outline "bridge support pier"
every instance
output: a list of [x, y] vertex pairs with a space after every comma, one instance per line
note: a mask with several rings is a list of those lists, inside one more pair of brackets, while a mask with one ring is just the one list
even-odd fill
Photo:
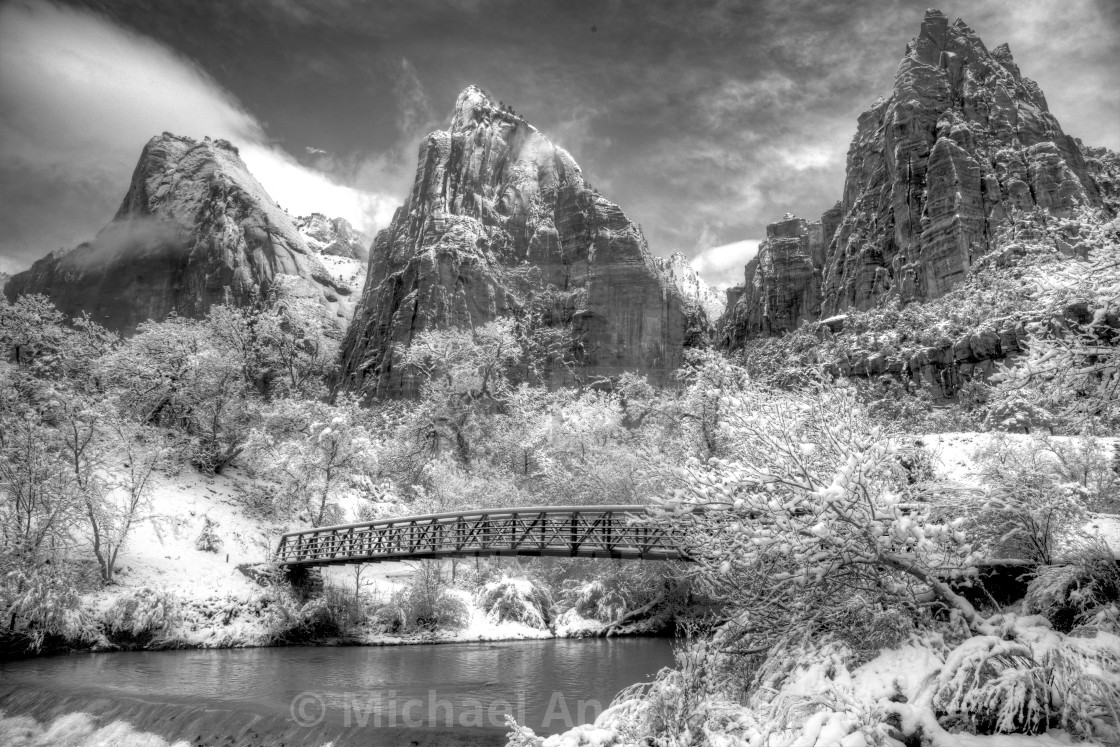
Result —
[[323, 588], [323, 581], [321, 573], [318, 568], [302, 565], [289, 565], [285, 570], [287, 579], [296, 595], [302, 599], [307, 599], [321, 592]]

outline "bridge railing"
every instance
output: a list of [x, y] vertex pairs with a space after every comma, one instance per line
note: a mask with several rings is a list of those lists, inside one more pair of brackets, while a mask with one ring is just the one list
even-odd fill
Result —
[[648, 508], [640, 505], [504, 508], [398, 517], [291, 532], [281, 536], [277, 559], [288, 565], [318, 565], [456, 556], [462, 557], [502, 555], [655, 559], [686, 559], [680, 549], [678, 534], [667, 527], [644, 520]]

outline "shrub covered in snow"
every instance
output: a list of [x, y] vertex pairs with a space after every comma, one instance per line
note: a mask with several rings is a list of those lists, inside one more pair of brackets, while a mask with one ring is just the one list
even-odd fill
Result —
[[1071, 536], [1085, 522], [1088, 488], [1063, 470], [1063, 454], [1054, 442], [1044, 436], [1022, 440], [1001, 436], [992, 439], [975, 455], [984, 489], [980, 495], [967, 494], [964, 502], [951, 504], [950, 510], [969, 517], [967, 528], [971, 539], [981, 545], [991, 557], [1025, 559], [1044, 564], [1053, 563]]
[[143, 587], [117, 597], [113, 604], [102, 614], [102, 620], [109, 634], [116, 640], [126, 640], [149, 645], [167, 638], [179, 618], [179, 601], [169, 590], [158, 590], [147, 587]]
[[995, 636], [979, 636], [965, 641], [949, 657], [939, 676], [934, 701], [942, 727], [959, 726], [973, 733], [987, 734], [1015, 732], [1033, 734], [1045, 730], [1050, 712], [1050, 697], [1045, 669], [1033, 658], [1029, 647], [1019, 642], [1003, 640]]
[[937, 678], [933, 704], [942, 726], [963, 726], [973, 733], [1036, 733], [1056, 725], [1077, 736], [1112, 743], [1120, 739], [1120, 638], [1112, 634], [1094, 631], [1093, 637], [1068, 636], [1051, 630], [1040, 618], [1008, 616], [1000, 626], [1001, 635], [978, 636], [964, 641], [948, 656]]
[[484, 585], [477, 595], [478, 606], [486, 612], [488, 620], [493, 623], [511, 622], [519, 622], [534, 628], [547, 630], [552, 619], [551, 611], [553, 604], [551, 596], [546, 590], [528, 579], [503, 577], [502, 579]]
[[630, 601], [622, 589], [599, 578], [588, 580], [569, 580], [564, 587], [564, 601], [566, 606], [584, 618], [609, 623], [619, 619], [629, 607]]
[[392, 603], [399, 608], [404, 630], [433, 631], [437, 629], [462, 628], [469, 623], [470, 613], [465, 603], [450, 586], [437, 561], [426, 561], [421, 563], [408, 583], [393, 595]]
[[40, 649], [47, 636], [57, 636], [73, 641], [93, 641], [99, 637], [95, 621], [81, 605], [81, 601], [72, 579], [60, 568], [47, 566], [30, 569], [15, 569], [7, 572], [0, 580], [0, 607], [4, 612], [4, 621], [10, 632], [21, 635], [34, 651]]
[[198, 537], [195, 542], [195, 547], [200, 551], [215, 553], [220, 552], [223, 546], [223, 542], [216, 532], [217, 522], [212, 521], [209, 517], [204, 517], [204, 525]]
[[1087, 625], [1118, 633], [1118, 613], [1120, 609], [1120, 567], [1108, 547], [1101, 543], [1089, 542], [1067, 557], [1065, 564], [1040, 567], [1030, 584], [1023, 602], [1023, 611], [1028, 614], [1044, 614], [1059, 631], [1068, 632], [1078, 625]]

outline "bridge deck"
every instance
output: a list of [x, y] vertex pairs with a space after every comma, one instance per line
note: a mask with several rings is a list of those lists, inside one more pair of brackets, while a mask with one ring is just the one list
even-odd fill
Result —
[[645, 559], [686, 559], [669, 529], [643, 521], [647, 508], [639, 505], [507, 508], [389, 518], [375, 521], [317, 528], [284, 534], [279, 543], [278, 560], [285, 565], [322, 565], [449, 557], [506, 556], [542, 556]]

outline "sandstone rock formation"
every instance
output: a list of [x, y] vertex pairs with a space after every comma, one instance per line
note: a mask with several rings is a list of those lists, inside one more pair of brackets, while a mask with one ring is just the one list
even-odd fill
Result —
[[[662, 381], [680, 363], [684, 347], [705, 335], [709, 323], [698, 299], [686, 295], [650, 253], [641, 230], [619, 208], [588, 187], [572, 157], [519, 117], [492, 102], [483, 91], [471, 85], [459, 95], [448, 131], [432, 132], [421, 145], [415, 182], [406, 204], [398, 209], [390, 226], [375, 238], [365, 289], [343, 345], [343, 383], [377, 397], [412, 391], [415, 385], [396, 364], [395, 346], [407, 346], [419, 332], [433, 328], [471, 328], [506, 315], [534, 324], [570, 328], [577, 345], [573, 353], [589, 379], [635, 369]], [[552, 373], [557, 384], [563, 375], [559, 368]]]
[[[803, 320], [871, 307], [884, 298], [898, 297], [905, 301], [938, 298], [963, 279], [975, 262], [993, 247], [997, 227], [1022, 211], [1043, 210], [1051, 216], [1066, 217], [1081, 206], [1115, 212], [1115, 182], [1104, 184], [1105, 174], [1114, 172], [1107, 152], [1085, 151], [1059, 127], [1038, 85], [1021, 74], [1006, 44], [989, 51], [971, 28], [960, 19], [951, 23], [940, 11], [930, 9], [898, 68], [892, 93], [859, 117], [857, 131], [848, 152], [846, 180], [840, 206], [822, 217], [821, 223], [774, 224], [754, 266], [747, 266], [745, 287], [732, 293], [735, 302], [725, 318], [723, 340], [733, 347], [753, 336], [783, 333]], [[814, 250], [818, 230], [823, 240], [823, 253]]]
[[165, 133], [147, 142], [135, 170], [127, 193], [114, 219], [91, 241], [68, 251], [53, 252], [10, 280], [4, 292], [11, 300], [25, 293], [46, 294], [64, 314], [88, 312], [94, 321], [128, 335], [147, 319], [161, 320], [172, 312], [189, 317], [203, 316], [215, 304], [244, 304], [267, 291], [278, 275], [292, 276], [292, 290], [320, 302], [339, 331], [353, 312], [350, 287], [333, 279], [302, 238], [291, 218], [271, 199], [242, 162], [235, 147], [223, 140], [198, 141]]

